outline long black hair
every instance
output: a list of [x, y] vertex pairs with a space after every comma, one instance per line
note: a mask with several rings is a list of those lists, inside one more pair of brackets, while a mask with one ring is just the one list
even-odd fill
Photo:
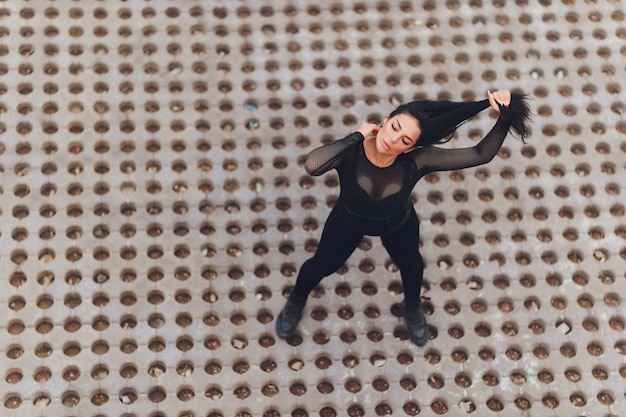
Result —
[[[421, 134], [415, 146], [426, 146], [446, 142], [461, 125], [482, 111], [490, 107], [489, 100], [485, 99], [480, 101], [466, 102], [456, 102], [445, 100], [438, 101], [430, 100], [419, 100], [406, 103], [399, 106], [391, 113], [390, 117], [404, 113], [409, 114], [417, 120], [421, 130]], [[527, 94], [511, 92], [511, 101], [508, 107], [500, 106], [500, 118], [508, 121], [514, 132], [523, 140], [531, 134], [529, 126], [531, 115], [531, 111], [527, 101]]]

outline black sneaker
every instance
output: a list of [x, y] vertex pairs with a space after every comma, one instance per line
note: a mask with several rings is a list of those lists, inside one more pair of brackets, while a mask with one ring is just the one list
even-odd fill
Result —
[[419, 305], [415, 306], [405, 306], [404, 316], [408, 331], [410, 340], [417, 346], [424, 346], [427, 342], [429, 337], [428, 326], [424, 315]]
[[276, 319], [275, 326], [277, 336], [283, 339], [287, 338], [293, 334], [301, 318], [305, 303], [299, 300], [295, 300], [295, 296], [290, 296]]

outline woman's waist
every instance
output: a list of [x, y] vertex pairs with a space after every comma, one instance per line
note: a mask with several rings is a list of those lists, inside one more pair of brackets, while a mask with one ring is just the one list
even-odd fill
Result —
[[[354, 218], [378, 222], [387, 222], [394, 219], [404, 219], [412, 206], [409, 200], [404, 202], [400, 205], [395, 207], [390, 207], [383, 210], [369, 210], [365, 211], [351, 206], [348, 204], [340, 197], [337, 202], [341, 207], [344, 213]], [[358, 206], [363, 208], [364, 205]]]

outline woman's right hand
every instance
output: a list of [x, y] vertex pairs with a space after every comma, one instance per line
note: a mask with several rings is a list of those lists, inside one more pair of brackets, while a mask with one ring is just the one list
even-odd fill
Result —
[[366, 138], [371, 135], [376, 136], [380, 128], [378, 125], [371, 123], [362, 123], [357, 130], [359, 132]]

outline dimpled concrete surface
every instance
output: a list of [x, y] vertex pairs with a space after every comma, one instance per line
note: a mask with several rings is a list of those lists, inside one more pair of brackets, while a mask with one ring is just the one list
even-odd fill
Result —
[[[0, 2], [0, 269], [0, 312], [1, 416], [171, 416], [482, 416], [626, 416], [626, 345], [624, 308], [626, 243], [623, 187], [626, 161], [624, 2], [617, 0], [222, 1], [166, 0], [39, 1], [7, 0]], [[468, 100], [485, 98], [488, 88], [527, 91], [535, 114], [532, 135], [526, 143], [509, 136], [497, 157], [487, 165], [461, 171], [432, 174], [419, 183], [413, 195], [422, 224], [422, 250], [426, 263], [423, 307], [433, 334], [424, 348], [409, 343], [399, 307], [403, 295], [399, 276], [377, 238], [366, 237], [346, 265], [315, 289], [296, 336], [284, 341], [275, 337], [273, 324], [302, 262], [314, 251], [326, 216], [339, 194], [336, 173], [307, 177], [300, 160], [311, 149], [352, 132], [363, 121], [379, 122], [399, 103], [418, 98]], [[473, 146], [491, 127], [496, 116], [488, 110], [460, 129], [447, 147]]]

